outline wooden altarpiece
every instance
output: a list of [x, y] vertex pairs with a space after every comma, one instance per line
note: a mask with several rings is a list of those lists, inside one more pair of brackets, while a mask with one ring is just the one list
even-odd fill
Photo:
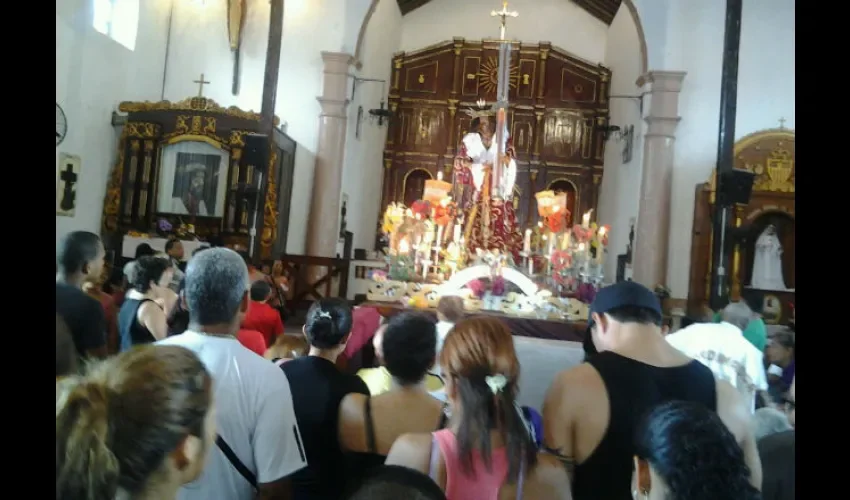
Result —
[[[734, 216], [730, 223], [738, 233], [747, 235], [744, 242], [734, 247], [731, 264], [730, 287], [730, 298], [738, 299], [751, 282], [755, 241], [769, 223], [776, 227], [783, 250], [782, 259], [783, 277], [788, 291], [759, 291], [764, 296], [765, 320], [769, 323], [786, 323], [790, 316], [789, 304], [794, 302], [795, 274], [795, 133], [791, 130], [780, 128], [757, 132], [740, 139], [734, 146], [735, 168], [747, 170], [755, 173], [752, 195], [747, 205], [737, 205], [734, 209]], [[697, 186], [691, 250], [691, 264], [688, 309], [693, 314], [699, 314], [708, 304], [712, 256], [712, 220], [715, 200], [716, 171], [711, 174], [710, 181]]]
[[[260, 133], [260, 114], [233, 107], [225, 108], [205, 97], [194, 97], [178, 102], [121, 102], [119, 110], [128, 114], [118, 143], [117, 160], [109, 178], [102, 216], [102, 233], [106, 247], [120, 253], [124, 235], [155, 235], [159, 219], [165, 219], [176, 228], [182, 223], [193, 225], [197, 237], [203, 240], [213, 237], [221, 238], [226, 244], [248, 247], [253, 205], [245, 200], [244, 194], [254, 188], [259, 190], [258, 230], [256, 234], [260, 259], [266, 260], [283, 253], [286, 244], [296, 143], [276, 127], [271, 142], [263, 141], [269, 153], [260, 155], [269, 161], [261, 185], [257, 168], [246, 160], [246, 134]], [[173, 195], [161, 182], [170, 174], [174, 179], [171, 184], [176, 184], [178, 165], [168, 165], [180, 161], [179, 153], [168, 152], [176, 146], [196, 157], [212, 157], [215, 171], [206, 178], [216, 182], [216, 194], [211, 200], [208, 216], [178, 215], [171, 210], [161, 210], [170, 202], [159, 200]]]
[[[513, 47], [510, 74], [508, 126], [517, 155], [517, 174], [514, 202], [520, 224], [533, 224], [538, 218], [534, 193], [546, 189], [566, 191], [572, 217], [596, 207], [604, 159], [605, 129], [608, 123], [610, 70], [571, 55], [547, 42], [532, 44], [516, 42]], [[441, 169], [450, 180], [454, 156], [459, 143], [468, 130], [471, 118], [462, 111], [482, 99], [491, 104], [495, 99], [498, 75], [498, 41], [468, 41], [462, 38], [455, 39], [419, 50], [394, 55], [389, 104], [392, 115], [384, 156], [382, 209], [394, 201], [409, 203], [421, 197], [424, 181], [435, 177]]]

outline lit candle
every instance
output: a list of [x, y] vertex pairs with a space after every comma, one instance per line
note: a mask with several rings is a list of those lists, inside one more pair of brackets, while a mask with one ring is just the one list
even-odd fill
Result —
[[527, 258], [528, 272], [529, 276], [533, 276], [533, 259], [531, 255], [528, 255]]
[[453, 236], [452, 241], [456, 243], [459, 243], [461, 236], [461, 226], [460, 221], [459, 221], [455, 223], [453, 230]]
[[583, 256], [583, 255], [585, 251], [585, 244], [583, 243], [579, 243], [577, 251], [579, 255], [579, 256]]
[[407, 238], [403, 238], [399, 243], [398, 248], [398, 254], [401, 255], [406, 255], [408, 254], [410, 249], [409, 244]]
[[444, 227], [442, 226], [438, 226], [436, 240], [436, 246], [438, 252], [441, 247], [442, 239], [442, 238]]
[[437, 173], [437, 180], [442, 181], [443, 179], [443, 171], [441, 170], [440, 169]]
[[590, 224], [590, 220], [592, 209], [591, 209], [583, 215], [582, 220], [582, 226], [584, 229], [588, 229]]
[[532, 232], [530, 228], [525, 230], [524, 237], [523, 252], [527, 254], [531, 253], [530, 252], [531, 244], [531, 234]]
[[557, 238], [555, 235], [551, 235], [548, 241], [549, 241], [549, 246], [547, 254], [551, 257], [552, 253], [554, 252], [555, 246], [555, 241]]

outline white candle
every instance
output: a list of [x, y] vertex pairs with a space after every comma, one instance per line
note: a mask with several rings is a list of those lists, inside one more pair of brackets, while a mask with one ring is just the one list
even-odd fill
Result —
[[562, 250], [567, 250], [569, 249], [570, 239], [570, 232], [568, 229], [563, 236], [562, 245]]
[[605, 226], [599, 228], [597, 243], [598, 241], [596, 259], [598, 265], [602, 265], [603, 258], [604, 252], [603, 238], [605, 235]]
[[527, 259], [528, 271], [529, 276], [533, 276], [533, 259], [531, 255], [529, 255], [525, 258]]
[[441, 248], [442, 238], [444, 227], [442, 226], [438, 226], [436, 240], [436, 245], [435, 245], [438, 251]]
[[525, 230], [524, 237], [523, 252], [527, 254], [531, 253], [530, 252], [531, 244], [531, 234], [532, 232], [530, 228]]
[[452, 241], [456, 243], [459, 243], [461, 236], [461, 226], [460, 221], [457, 221], [454, 226], [453, 231], [453, 237]]
[[401, 255], [406, 255], [409, 253], [410, 247], [409, 249], [409, 244], [406, 238], [404, 238], [399, 242], [398, 249], [398, 254]]
[[582, 226], [583, 228], [588, 229], [590, 224], [590, 220], [591, 212], [593, 210], [590, 210], [584, 214], [582, 218]]
[[551, 257], [552, 253], [554, 252], [556, 236], [553, 233], [549, 238], [549, 246], [547, 254]]
[[441, 170], [440, 169], [437, 173], [437, 180], [442, 181], [443, 179], [443, 171]]

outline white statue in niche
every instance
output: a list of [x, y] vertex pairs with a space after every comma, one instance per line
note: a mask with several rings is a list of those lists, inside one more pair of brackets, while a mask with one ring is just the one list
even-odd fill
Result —
[[751, 287], [762, 290], [781, 291], [787, 290], [783, 277], [782, 260], [783, 249], [776, 233], [776, 227], [770, 223], [759, 236], [755, 245]]

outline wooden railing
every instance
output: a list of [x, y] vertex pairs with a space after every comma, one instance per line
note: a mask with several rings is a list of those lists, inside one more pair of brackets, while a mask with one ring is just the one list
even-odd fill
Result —
[[297, 310], [306, 309], [315, 301], [323, 298], [338, 297], [346, 297], [347, 293], [350, 261], [346, 259], [284, 254], [274, 264], [274, 274], [281, 273], [288, 277], [290, 291], [287, 302], [287, 308]]

